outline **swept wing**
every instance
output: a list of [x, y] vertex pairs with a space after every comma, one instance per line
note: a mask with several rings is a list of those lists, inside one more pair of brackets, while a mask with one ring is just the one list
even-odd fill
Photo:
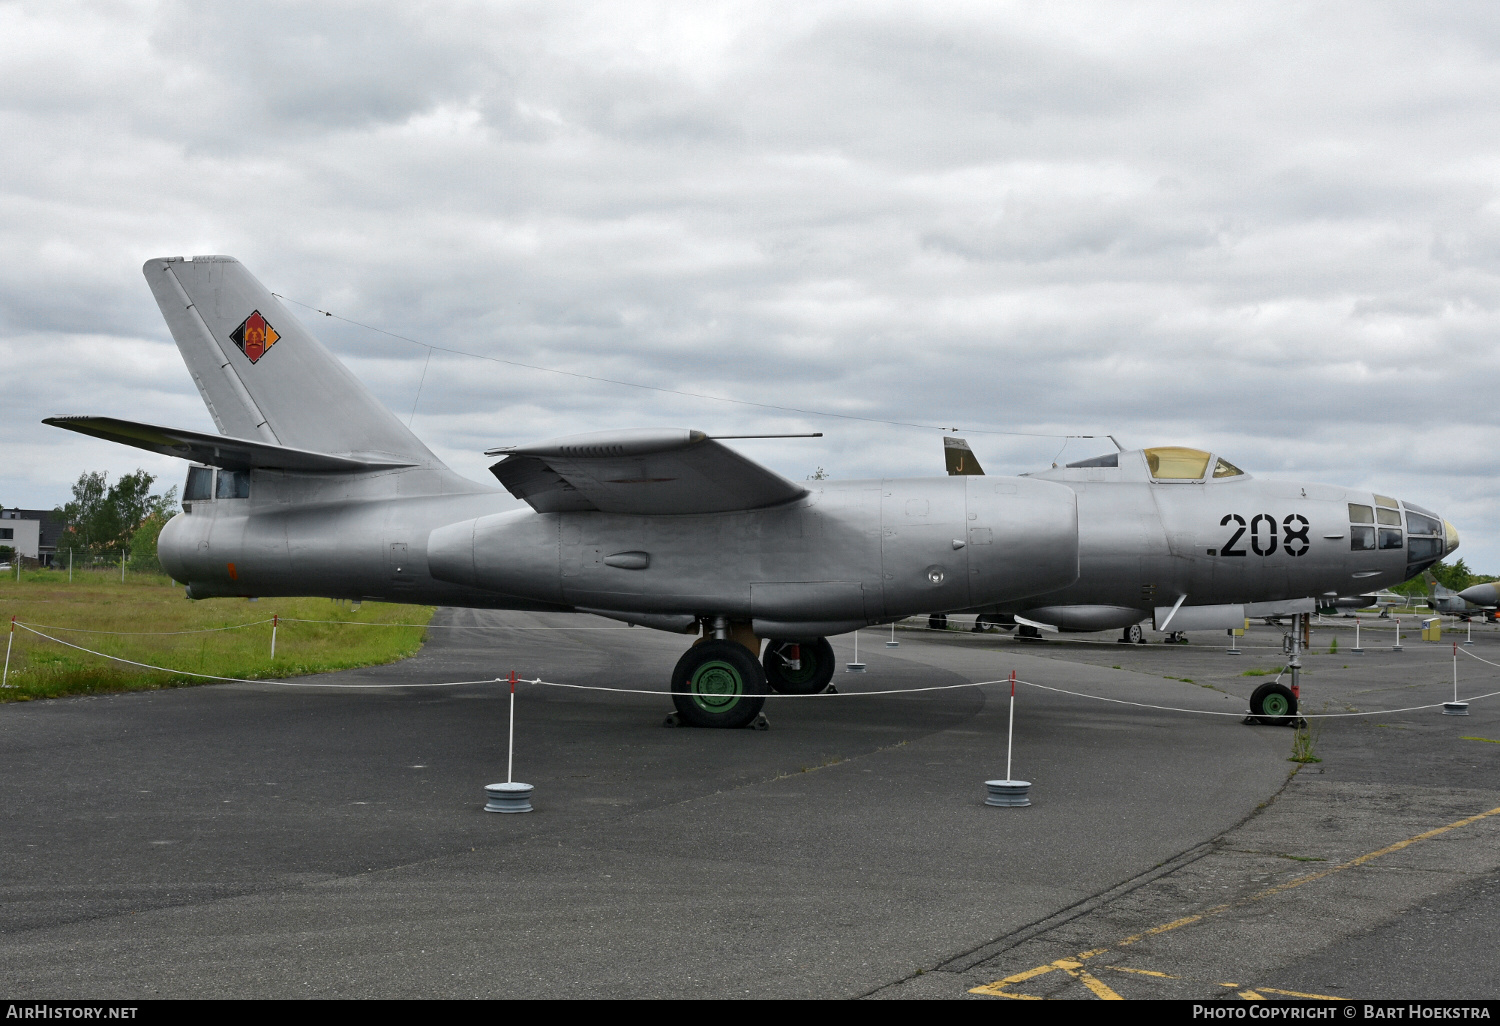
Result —
[[690, 430], [639, 430], [582, 434], [529, 445], [490, 450], [485, 455], [506, 455], [489, 469], [510, 492], [540, 512], [596, 511], [626, 514], [708, 514], [753, 509], [783, 504], [806, 496], [807, 490], [737, 453], [701, 432]]

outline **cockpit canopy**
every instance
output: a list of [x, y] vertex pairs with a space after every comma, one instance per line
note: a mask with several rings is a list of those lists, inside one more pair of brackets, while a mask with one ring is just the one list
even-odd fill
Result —
[[[1141, 450], [1152, 479], [1167, 481], [1201, 481], [1211, 474], [1211, 479], [1218, 479], [1243, 476], [1244, 472], [1227, 461], [1208, 452], [1191, 448], [1170, 446]], [[1119, 452], [1067, 464], [1067, 468], [1108, 468], [1119, 467]]]

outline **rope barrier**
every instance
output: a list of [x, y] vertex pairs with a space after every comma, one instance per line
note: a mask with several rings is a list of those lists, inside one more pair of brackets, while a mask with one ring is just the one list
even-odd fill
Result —
[[119, 636], [165, 636], [215, 632], [239, 629], [270, 623], [272, 619], [269, 618], [257, 621], [220, 627], [156, 632], [134, 631], [111, 631], [50, 625], [34, 624], [16, 620], [18, 626], [43, 628], [49, 630], [56, 630], [80, 633], [89, 633]]
[[373, 626], [412, 627], [442, 630], [502, 630], [525, 631], [607, 631], [640, 630], [644, 628], [632, 625], [613, 627], [536, 626], [488, 625], [456, 625], [416, 624], [392, 622], [317, 620], [282, 617], [281, 622], [313, 623]]
[[[158, 666], [100, 652], [47, 635], [17, 620], [15, 625], [40, 637], [95, 656], [151, 670], [225, 682], [310, 688], [375, 689], [450, 687], [501, 682], [498, 678], [447, 682], [399, 684], [353, 684], [298, 682], [220, 676]], [[1010, 678], [914, 688], [850, 692], [824, 692], [808, 695], [772, 693], [761, 696], [770, 699], [867, 697], [932, 692], [983, 687], [992, 684], [1010, 684]], [[1017, 679], [1015, 683], [1060, 694], [1112, 704], [1162, 711], [1201, 715], [1244, 717], [1251, 714], [1249, 710], [1231, 712], [1173, 707], [1093, 695]], [[517, 682], [564, 689], [673, 697], [679, 693], [650, 689], [621, 688], [545, 681], [536, 678]], [[1445, 703], [1439, 702], [1419, 706], [1344, 713], [1298, 714], [1301, 719], [1344, 718], [1381, 715], [1441, 708]], [[1466, 699], [1471, 702], [1500, 695], [1500, 690]]]
[[40, 637], [95, 656], [147, 669], [217, 681], [256, 684], [271, 684], [288, 687], [374, 688], [450, 687], [471, 684], [486, 684], [495, 682], [488, 679], [482, 680], [430, 683], [396, 684], [348, 684], [291, 682], [269, 679], [253, 679], [221, 676], [159, 666], [99, 652], [43, 633], [17, 621], [15, 625]]

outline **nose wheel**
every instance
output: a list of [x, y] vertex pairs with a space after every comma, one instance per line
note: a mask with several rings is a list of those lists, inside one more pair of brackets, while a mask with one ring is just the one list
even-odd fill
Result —
[[1283, 685], [1273, 682], [1260, 685], [1252, 694], [1250, 700], [1251, 717], [1262, 724], [1277, 726], [1294, 725], [1298, 707], [1297, 698], [1290, 689]]
[[681, 721], [692, 726], [728, 728], [746, 727], [762, 711], [767, 691], [767, 677], [759, 661], [741, 644], [727, 640], [710, 639], [692, 647], [679, 659], [672, 676], [673, 701]]

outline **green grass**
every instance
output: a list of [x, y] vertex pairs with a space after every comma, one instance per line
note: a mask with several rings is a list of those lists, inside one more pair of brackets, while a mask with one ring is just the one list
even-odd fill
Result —
[[[56, 637], [101, 652], [174, 670], [251, 679], [286, 677], [393, 662], [419, 651], [434, 607], [365, 602], [357, 611], [348, 603], [316, 598], [186, 600], [181, 587], [160, 575], [128, 574], [124, 585], [116, 573], [76, 572], [70, 585], [66, 572], [26, 571], [20, 580], [0, 577], [0, 619], [14, 617]], [[141, 669], [66, 647], [17, 628], [13, 636], [7, 688], [0, 691], [0, 701], [19, 701], [75, 695], [153, 689], [211, 682], [185, 674]], [[207, 633], [133, 636], [51, 630], [47, 627], [85, 628], [96, 631], [196, 631], [271, 619], [274, 613], [284, 618], [278, 629], [276, 659], [270, 659], [271, 623]], [[403, 626], [380, 627], [286, 622], [286, 618], [392, 623]]]
[[1253, 677], [1261, 677], [1275, 674], [1280, 672], [1279, 668], [1271, 669], [1250, 669], [1243, 671], [1242, 676]]

